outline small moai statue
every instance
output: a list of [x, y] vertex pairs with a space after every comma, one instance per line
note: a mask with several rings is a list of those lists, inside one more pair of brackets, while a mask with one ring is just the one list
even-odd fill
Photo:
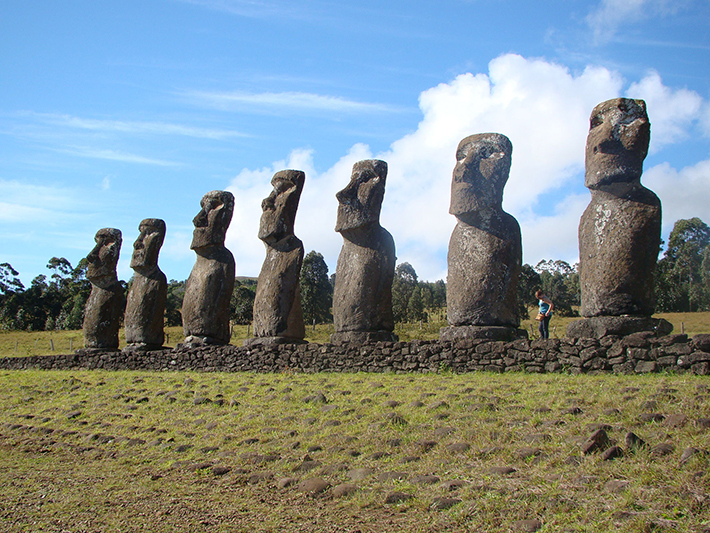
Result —
[[262, 201], [262, 213], [258, 236], [266, 245], [266, 256], [258, 279], [253, 311], [254, 338], [245, 340], [243, 345], [269, 344], [304, 343], [305, 332], [301, 304], [299, 282], [304, 253], [303, 244], [294, 234], [294, 226], [296, 214], [305, 179], [305, 173], [297, 170], [283, 170], [275, 174], [271, 181], [274, 190]]
[[125, 298], [123, 288], [117, 277], [116, 267], [119, 258], [122, 241], [122, 235], [120, 230], [112, 228], [103, 228], [96, 233], [95, 238], [96, 245], [87, 257], [88, 266], [86, 275], [92, 286], [90, 294], [86, 304], [83, 324], [84, 352], [117, 351], [119, 344], [119, 334], [120, 322], [125, 306]]
[[228, 344], [230, 339], [229, 306], [235, 282], [235, 262], [232, 254], [224, 245], [227, 230], [232, 218], [234, 206], [234, 196], [229, 191], [212, 191], [204, 195], [201, 201], [201, 211], [193, 218], [194, 229], [191, 247], [196, 253], [196, 262], [186, 283], [182, 309], [182, 319], [185, 338], [184, 345], [188, 347]]
[[166, 224], [162, 219], [147, 218], [139, 224], [139, 235], [133, 245], [133, 253], [130, 266], [135, 272], [128, 294], [124, 319], [124, 326], [127, 345], [122, 351], [126, 352], [157, 350], [162, 348], [164, 337], [164, 317], [167, 294], [167, 278], [158, 266], [158, 257], [166, 234]]
[[671, 333], [673, 327], [670, 323], [651, 318], [655, 308], [654, 277], [661, 239], [661, 202], [655, 194], [640, 183], [644, 160], [647, 154], [650, 138], [650, 125], [644, 101], [625, 98], [616, 98], [601, 103], [592, 110], [586, 147], [585, 168], [585, 186], [591, 190], [592, 199], [581, 218], [579, 229], [581, 304], [580, 314], [587, 319], [571, 323], [567, 329], [567, 337], [600, 337], [611, 334], [624, 335], [640, 331], [655, 331], [661, 334]]
[[392, 308], [392, 286], [396, 261], [394, 240], [388, 231], [380, 225], [379, 220], [388, 167], [386, 162], [379, 160], [364, 160], [354, 164], [349, 184], [335, 195], [339, 203], [335, 230], [343, 236], [344, 242], [337, 262], [333, 302], [333, 311], [335, 332], [331, 337], [331, 342], [336, 343], [350, 342], [361, 343], [372, 341], [396, 341]]
[[457, 162], [453, 173], [450, 212], [458, 220], [450, 239], [448, 254], [447, 299], [447, 316], [449, 327], [441, 328], [440, 337], [443, 341], [465, 338], [482, 338], [494, 340], [510, 340], [528, 336], [524, 330], [518, 329], [519, 321], [517, 310], [517, 288], [522, 262], [521, 229], [516, 219], [502, 209], [503, 190], [509, 176], [512, 152], [512, 144], [506, 136], [496, 133], [484, 133], [467, 137], [459, 143], [456, 154]]

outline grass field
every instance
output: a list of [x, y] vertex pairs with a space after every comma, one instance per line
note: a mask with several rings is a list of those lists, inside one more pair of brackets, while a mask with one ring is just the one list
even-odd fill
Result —
[[[0, 332], [0, 356], [50, 355], [60, 353], [69, 353], [83, 346], [82, 331], [57, 331], [35, 332], [13, 331], [11, 332]], [[654, 316], [664, 318], [674, 324], [674, 332], [680, 333], [682, 329], [690, 337], [699, 333], [710, 333], [710, 311], [700, 313], [667, 313]], [[403, 342], [416, 339], [429, 340], [438, 339], [440, 328], [448, 325], [442, 319], [429, 323], [397, 324], [395, 332]], [[315, 329], [310, 326], [306, 327], [306, 339], [310, 342], [327, 343], [334, 330], [333, 324], [317, 325]], [[551, 337], [563, 338], [568, 322], [578, 319], [554, 316], [550, 324]], [[251, 336], [251, 329], [246, 326], [234, 325], [231, 344], [241, 345], [244, 340]], [[184, 339], [181, 326], [166, 328], [166, 345], [172, 347]], [[537, 322], [531, 318], [521, 324], [531, 338], [537, 338]], [[121, 329], [120, 336], [120, 347], [125, 346], [125, 338]]]
[[[0, 371], [0, 530], [4, 532], [297, 532], [438, 532], [442, 531], [643, 532], [698, 532], [710, 529], [710, 428], [710, 395], [707, 378], [695, 376], [591, 376], [503, 374], [427, 375], [193, 373]], [[606, 461], [600, 452], [582, 453], [584, 442], [601, 427], [611, 440], [602, 449], [617, 443], [623, 455]], [[625, 442], [630, 431], [647, 443], [634, 448]]]

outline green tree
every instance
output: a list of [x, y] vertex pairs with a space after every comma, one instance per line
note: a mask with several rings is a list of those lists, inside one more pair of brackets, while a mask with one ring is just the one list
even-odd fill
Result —
[[709, 250], [710, 244], [710, 228], [699, 218], [695, 218], [677, 220], [669, 237], [667, 248], [662, 259], [658, 262], [656, 274], [656, 306], [659, 311], [691, 312], [710, 308], [710, 293], [708, 268], [710, 268]]
[[230, 303], [230, 317], [233, 322], [237, 324], [244, 325], [251, 324], [253, 317], [253, 310], [255, 295], [256, 283], [253, 283], [236, 281], [232, 296]]
[[322, 255], [312, 250], [304, 257], [300, 277], [300, 289], [304, 323], [326, 323], [332, 321], [332, 307], [333, 287], [330, 282], [328, 274], [328, 268]]
[[396, 267], [392, 287], [392, 297], [393, 313], [395, 322], [405, 322], [409, 320], [408, 309], [411, 296], [418, 284], [418, 278], [415, 270], [408, 262], [404, 262]]
[[408, 301], [407, 308], [407, 319], [411, 322], [424, 320], [425, 315], [423, 302], [421, 294], [421, 288], [417, 285], [413, 290]]
[[523, 264], [521, 268], [521, 272], [518, 285], [518, 313], [520, 320], [528, 319], [530, 308], [538, 306], [538, 301], [534, 293], [542, 287], [542, 281], [539, 273], [529, 264]]
[[165, 315], [165, 326], [180, 326], [182, 323], [182, 318], [181, 311], [185, 290], [186, 281], [179, 281], [172, 279], [168, 282]]
[[542, 260], [536, 265], [535, 270], [540, 275], [540, 287], [545, 294], [553, 301], [556, 313], [562, 316], [576, 316], [579, 314], [571, 308], [574, 305], [579, 305], [579, 295], [577, 291], [579, 287], [578, 274], [578, 265], [570, 266], [567, 262], [560, 260]]

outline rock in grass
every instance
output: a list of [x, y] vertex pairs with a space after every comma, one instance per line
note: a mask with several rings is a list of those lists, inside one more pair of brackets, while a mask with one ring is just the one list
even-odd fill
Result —
[[602, 456], [602, 460], [606, 461], [611, 460], [618, 458], [623, 457], [624, 453], [622, 449], [618, 446], [612, 446], [603, 452]]
[[517, 471], [515, 468], [508, 466], [495, 466], [488, 469], [487, 473], [495, 475], [508, 475]]
[[651, 455], [655, 457], [662, 457], [672, 453], [676, 450], [673, 445], [669, 443], [662, 443], [655, 446], [651, 449]]
[[631, 451], [635, 451], [642, 448], [646, 446], [646, 442], [634, 433], [632, 432], [628, 432], [625, 438], [625, 443], [627, 448]]
[[683, 414], [672, 414], [667, 417], [664, 422], [667, 426], [674, 428], [678, 428], [682, 427], [686, 424], [688, 419], [687, 415]]
[[404, 502], [409, 500], [413, 498], [412, 494], [396, 491], [391, 493], [386, 496], [384, 504], [395, 504]]
[[599, 429], [592, 434], [587, 441], [582, 445], [582, 454], [588, 454], [607, 449], [611, 444], [610, 440], [605, 430]]
[[302, 481], [296, 488], [296, 490], [310, 494], [314, 495], [319, 494], [327, 490], [331, 486], [328, 482], [320, 478], [313, 478]]
[[691, 458], [697, 454], [703, 453], [698, 448], [692, 447], [687, 447], [684, 451], [680, 459], [680, 466], [685, 465]]
[[513, 523], [513, 529], [516, 531], [520, 531], [528, 533], [534, 533], [539, 530], [542, 526], [542, 522], [536, 519], [528, 519], [524, 520], [519, 520]]
[[431, 510], [446, 510], [462, 502], [462, 500], [455, 498], [450, 498], [438, 497], [440, 498], [435, 498], [433, 502], [430, 507]]
[[347, 483], [343, 483], [336, 486], [332, 489], [332, 494], [334, 498], [339, 498], [346, 497], [353, 494], [359, 490], [358, 486], [353, 484]]
[[468, 485], [469, 483], [463, 480], [450, 480], [442, 483], [440, 486], [443, 490], [452, 492], [457, 490]]
[[411, 481], [415, 484], [425, 485], [429, 485], [437, 483], [440, 481], [440, 477], [433, 475], [420, 475], [414, 477]]
[[389, 472], [384, 472], [378, 475], [377, 479], [381, 482], [396, 480], [398, 481], [407, 479], [410, 475], [404, 472], [388, 471]]
[[353, 481], [361, 481], [375, 474], [376, 470], [372, 468], [362, 467], [364, 468], [358, 468], [351, 470], [347, 472], [347, 476]]
[[437, 441], [431, 440], [425, 440], [417, 443], [417, 445], [422, 452], [425, 453], [429, 451], [435, 447], [438, 443]]
[[645, 423], [658, 422], [662, 422], [665, 418], [664, 414], [656, 413], [642, 413], [639, 417], [640, 421]]
[[606, 482], [604, 486], [605, 490], [609, 492], [616, 493], [624, 491], [630, 484], [630, 482], [625, 480], [619, 480], [613, 479]]
[[212, 469], [212, 474], [216, 476], [221, 476], [225, 475], [231, 471], [231, 467], [221, 466], [213, 466]]
[[467, 451], [470, 449], [470, 445], [468, 443], [462, 442], [458, 442], [460, 443], [453, 443], [447, 446], [447, 450], [451, 453], [462, 453]]

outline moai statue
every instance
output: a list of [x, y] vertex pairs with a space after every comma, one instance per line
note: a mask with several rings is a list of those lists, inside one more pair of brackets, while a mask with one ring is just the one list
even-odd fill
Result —
[[269, 196], [262, 201], [262, 213], [258, 236], [266, 245], [266, 256], [258, 280], [253, 310], [254, 338], [245, 340], [244, 345], [267, 344], [302, 343], [305, 335], [300, 296], [299, 281], [304, 252], [302, 243], [294, 234], [294, 223], [299, 201], [305, 180], [305, 173], [297, 170], [283, 170], [275, 174], [271, 181], [273, 189]]
[[229, 191], [213, 191], [205, 194], [201, 201], [201, 210], [193, 220], [194, 229], [191, 247], [196, 253], [196, 262], [186, 283], [182, 309], [182, 317], [185, 339], [184, 344], [189, 347], [212, 344], [221, 345], [228, 344], [230, 339], [229, 306], [235, 282], [235, 262], [231, 253], [224, 245], [227, 230], [231, 221], [234, 207], [234, 196]]
[[591, 190], [592, 198], [581, 219], [579, 229], [581, 303], [580, 314], [588, 319], [574, 322], [568, 326], [567, 335], [573, 337], [599, 337], [611, 334], [622, 335], [647, 330], [665, 334], [672, 330], [670, 323], [650, 318], [654, 311], [654, 276], [661, 237], [661, 204], [657, 196], [640, 183], [644, 160], [647, 154], [650, 137], [650, 126], [644, 101], [617, 97], [597, 105], [592, 112], [586, 147], [585, 186]]
[[335, 333], [330, 337], [333, 343], [349, 342], [362, 343], [370, 341], [395, 341], [391, 291], [396, 261], [394, 239], [378, 222], [384, 195], [387, 172], [387, 163], [380, 160], [364, 160], [354, 164], [351, 179], [348, 185], [336, 194], [339, 204], [335, 230], [343, 235], [344, 243], [337, 262], [333, 304]]
[[83, 325], [84, 351], [114, 351], [118, 349], [120, 320], [125, 306], [125, 300], [123, 288], [118, 280], [116, 269], [122, 242], [122, 235], [120, 230], [112, 228], [104, 228], [97, 232], [95, 238], [96, 245], [87, 257], [88, 265], [86, 276], [92, 285], [91, 292], [86, 304]]
[[456, 152], [457, 162], [453, 174], [450, 213], [458, 219], [450, 240], [448, 253], [447, 314], [449, 326], [441, 329], [440, 336], [443, 341], [464, 338], [484, 338], [494, 340], [509, 340], [527, 336], [524, 330], [518, 329], [519, 319], [517, 312], [517, 288], [522, 259], [521, 231], [517, 220], [502, 209], [503, 190], [508, 178], [511, 164], [512, 144], [506, 136], [495, 133], [484, 133], [467, 137], [460, 142]]
[[133, 245], [134, 249], [130, 265], [134, 272], [133, 280], [128, 294], [124, 322], [127, 346], [122, 350], [126, 352], [155, 350], [161, 349], [164, 339], [164, 316], [167, 293], [167, 278], [158, 266], [158, 255], [165, 238], [166, 226], [164, 220], [149, 218], [142, 221], [139, 226], [139, 235]]

